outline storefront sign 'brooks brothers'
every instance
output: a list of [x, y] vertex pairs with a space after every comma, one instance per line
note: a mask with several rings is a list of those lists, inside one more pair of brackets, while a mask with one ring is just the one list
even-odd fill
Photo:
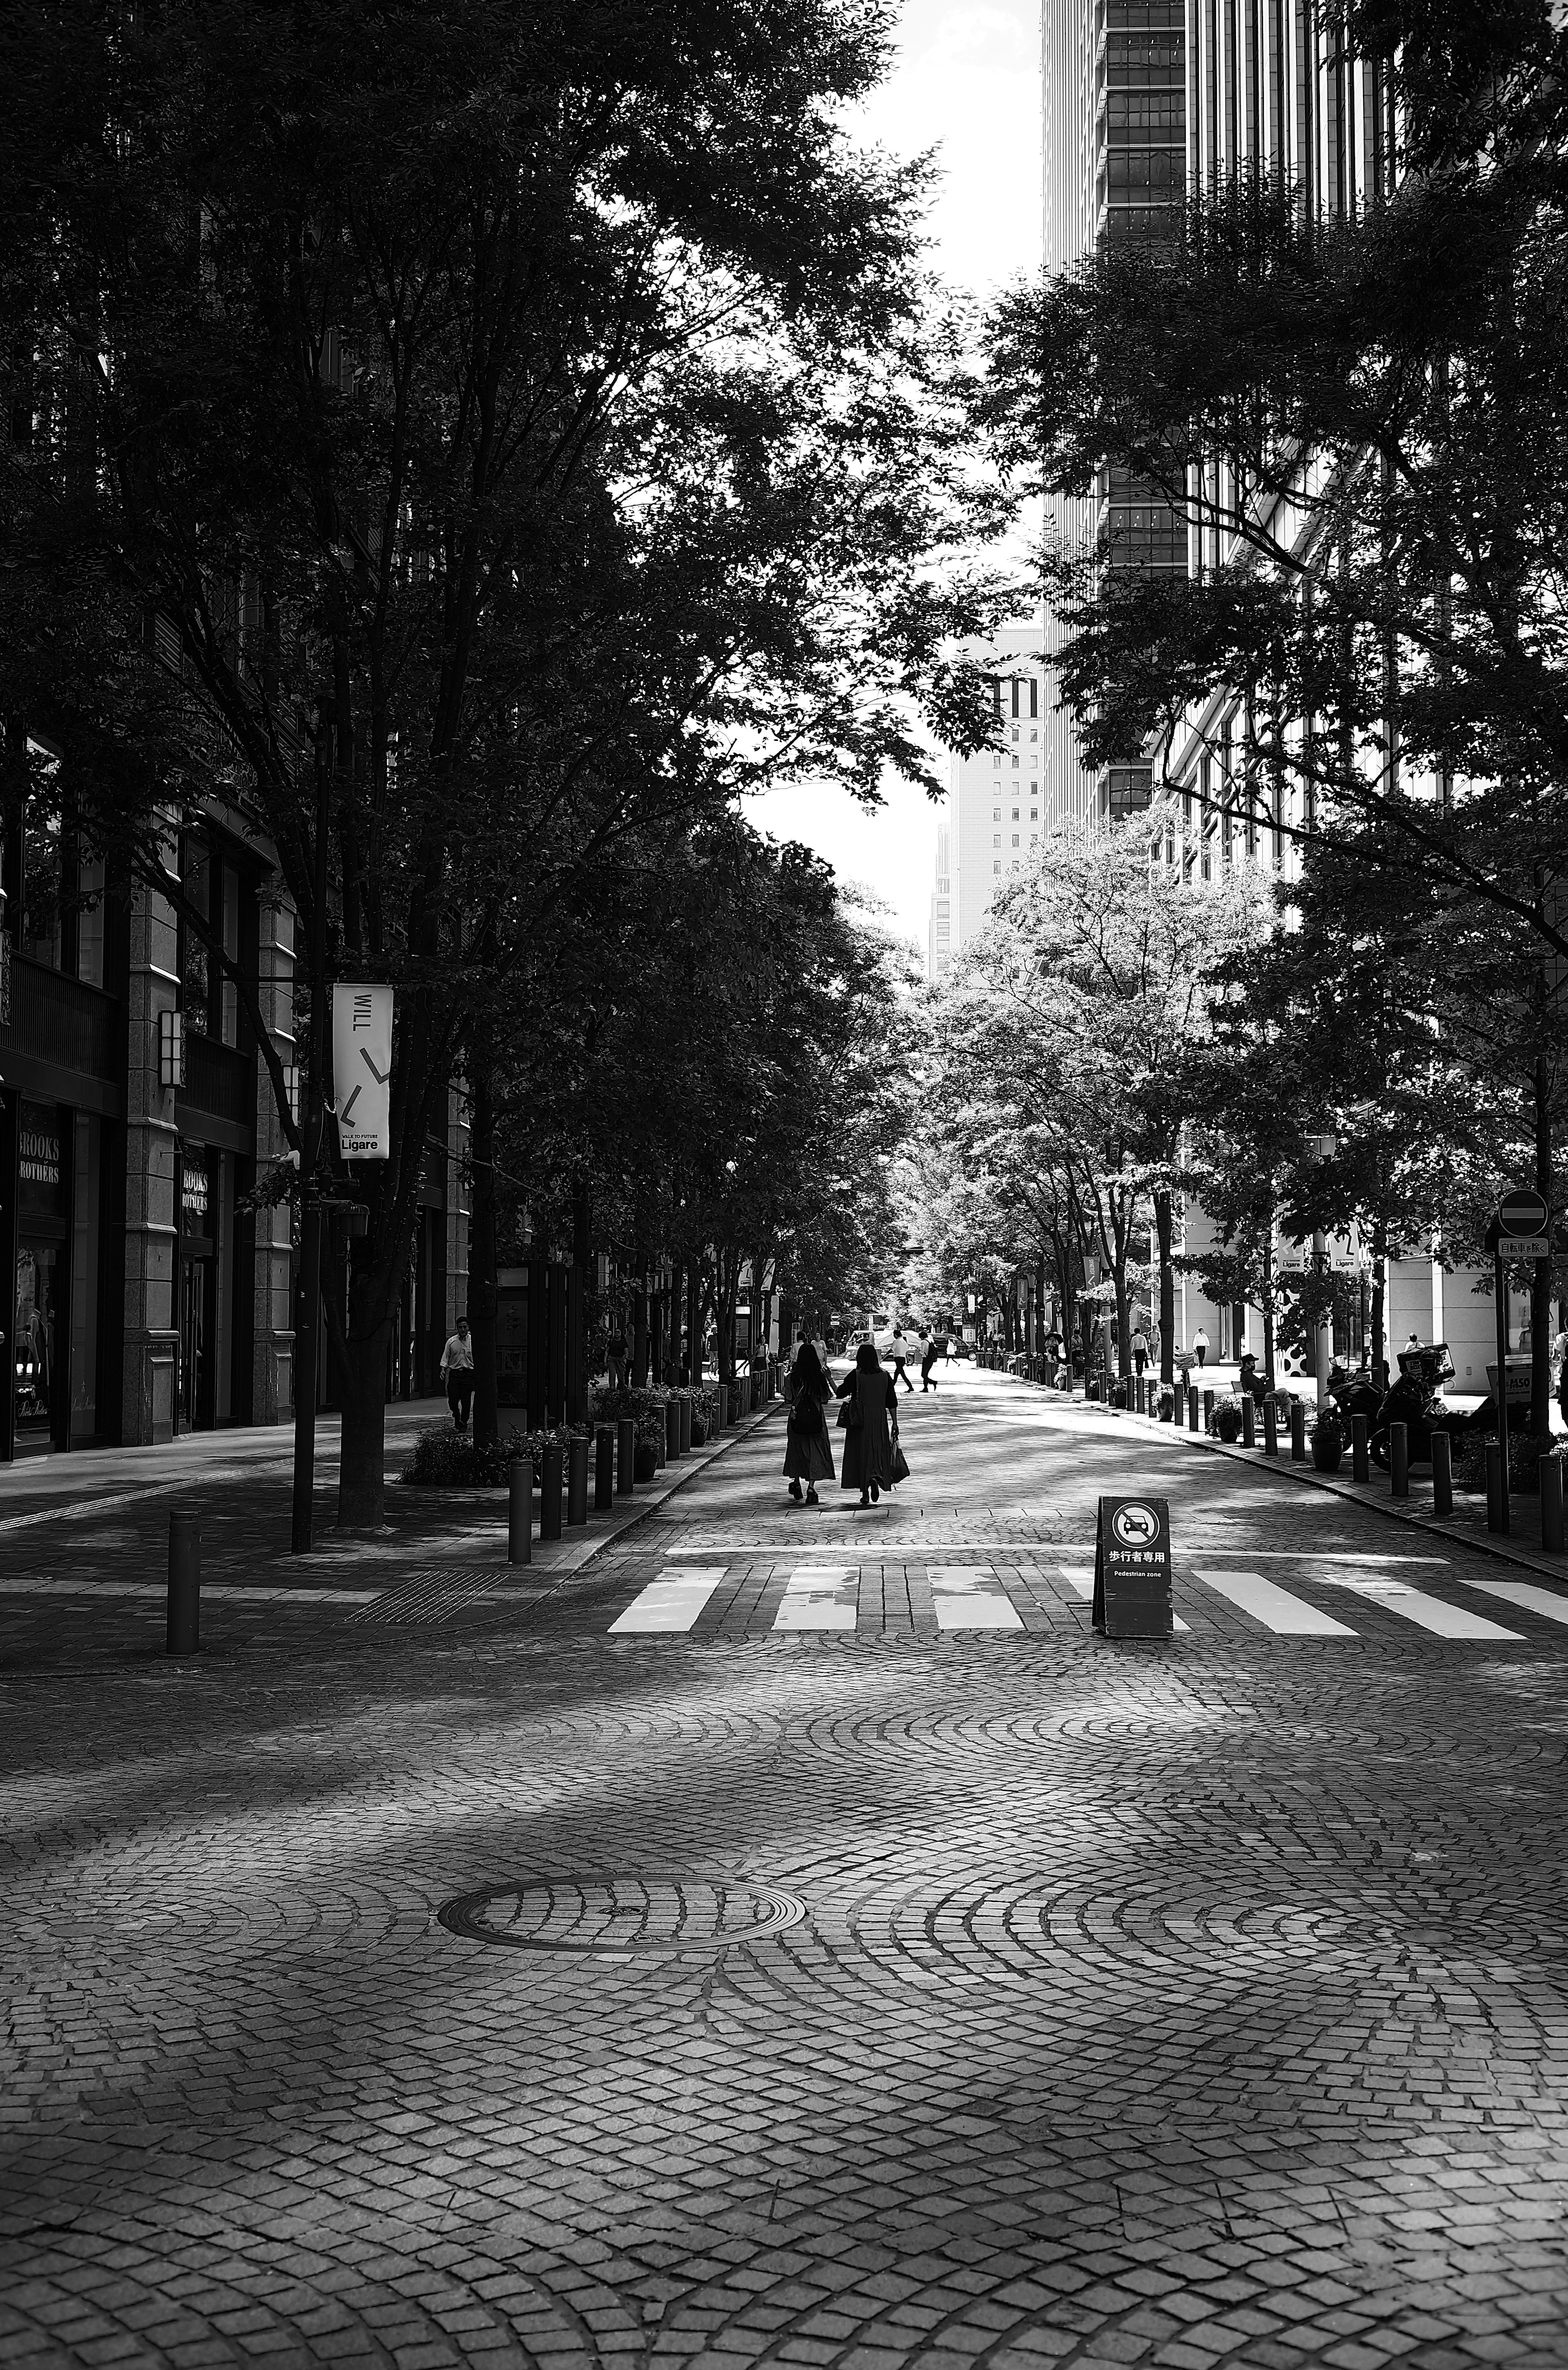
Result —
[[342, 1157], [349, 1159], [385, 1159], [389, 1157], [389, 1084], [391, 1068], [394, 992], [390, 986], [339, 982], [332, 988], [332, 1030], [334, 1100]]
[[1167, 1501], [1155, 1498], [1102, 1497], [1099, 1499], [1092, 1614], [1093, 1627], [1108, 1637], [1169, 1638], [1173, 1629], [1170, 1524]]

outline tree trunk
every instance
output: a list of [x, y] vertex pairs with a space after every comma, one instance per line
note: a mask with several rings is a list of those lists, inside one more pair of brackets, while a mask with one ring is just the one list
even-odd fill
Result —
[[1373, 1374], [1380, 1387], [1386, 1388], [1388, 1366], [1386, 1352], [1386, 1271], [1388, 1228], [1386, 1216], [1380, 1209], [1374, 1217], [1372, 1249], [1371, 1346]]
[[648, 1379], [649, 1337], [648, 1293], [640, 1283], [632, 1292], [631, 1357], [629, 1378], [631, 1388], [641, 1389], [646, 1386]]
[[339, 1530], [379, 1530], [385, 1523], [385, 1375], [391, 1319], [387, 1317], [365, 1332], [351, 1333], [338, 1358], [343, 1393], [338, 1521]]
[[[1551, 1305], [1552, 1261], [1550, 1255], [1533, 1262], [1531, 1302], [1531, 1374], [1530, 1432], [1542, 1438], [1551, 1432]], [[1538, 1053], [1535, 1066], [1535, 1185], [1549, 1212], [1554, 1210], [1552, 1147], [1547, 1064], [1544, 1053]]]
[[468, 1315], [474, 1366], [473, 1438], [476, 1447], [499, 1442], [498, 1350], [497, 1343], [498, 1293], [494, 1158], [495, 1151], [493, 1071], [488, 1042], [470, 1045], [472, 1071], [471, 1131], [472, 1191], [469, 1236]]
[[1174, 1284], [1172, 1259], [1173, 1231], [1173, 1202], [1170, 1188], [1161, 1188], [1153, 1197], [1159, 1253], [1159, 1280], [1160, 1382], [1165, 1386], [1173, 1386]]
[[1274, 1213], [1270, 1210], [1263, 1246], [1262, 1307], [1264, 1330], [1264, 1375], [1267, 1387], [1272, 1391], [1275, 1383], [1275, 1339], [1274, 1234]]

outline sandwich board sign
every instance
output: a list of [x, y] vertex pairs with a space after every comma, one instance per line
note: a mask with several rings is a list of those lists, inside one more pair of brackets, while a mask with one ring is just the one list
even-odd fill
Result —
[[1092, 1611], [1093, 1628], [1107, 1637], [1170, 1638], [1173, 1629], [1169, 1502], [1155, 1497], [1102, 1497], [1099, 1499]]

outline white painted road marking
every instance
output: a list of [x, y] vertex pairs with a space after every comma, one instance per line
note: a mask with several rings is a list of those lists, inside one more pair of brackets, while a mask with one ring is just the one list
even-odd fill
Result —
[[677, 1570], [646, 1586], [612, 1624], [608, 1635], [688, 1633], [724, 1575], [725, 1566], [704, 1568], [692, 1567]]
[[854, 1630], [857, 1618], [858, 1577], [854, 1566], [813, 1564], [797, 1567], [790, 1578], [773, 1626], [777, 1631]]
[[1198, 1580], [1212, 1588], [1274, 1633], [1281, 1635], [1355, 1637], [1356, 1632], [1255, 1572], [1220, 1569], [1205, 1565], [1193, 1568]]
[[986, 1629], [1022, 1631], [1021, 1616], [993, 1570], [980, 1565], [940, 1565], [930, 1567], [930, 1586], [939, 1628], [943, 1631]]
[[1552, 1621], [1568, 1626], [1568, 1597], [1546, 1588], [1528, 1583], [1467, 1579], [1458, 1584], [1481, 1591]]
[[1365, 1580], [1341, 1571], [1325, 1571], [1318, 1575], [1323, 1582], [1355, 1593], [1433, 1634], [1452, 1640], [1522, 1642], [1521, 1635], [1491, 1620], [1393, 1580]]

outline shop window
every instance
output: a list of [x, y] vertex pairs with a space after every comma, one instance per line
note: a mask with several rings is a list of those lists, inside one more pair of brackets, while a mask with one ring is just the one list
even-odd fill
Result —
[[66, 1176], [60, 1107], [22, 1100], [18, 1110], [17, 1245], [13, 1354], [16, 1428], [18, 1446], [48, 1444], [60, 1430], [60, 1399], [67, 1346], [60, 1323], [68, 1283]]
[[70, 1434], [73, 1444], [88, 1444], [98, 1436], [98, 1377], [97, 1374], [100, 1184], [102, 1122], [97, 1115], [77, 1111], [74, 1122], [72, 1262], [70, 1294]]
[[56, 971], [61, 967], [64, 936], [64, 874], [58, 786], [59, 760], [39, 743], [29, 739], [27, 749], [30, 786], [27, 794], [20, 855], [21, 915], [18, 934], [19, 950], [31, 960]]

